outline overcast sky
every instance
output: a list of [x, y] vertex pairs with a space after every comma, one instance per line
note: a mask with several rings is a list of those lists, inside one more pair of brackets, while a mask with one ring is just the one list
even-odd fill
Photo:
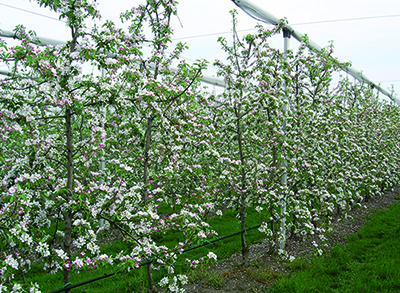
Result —
[[[315, 42], [323, 47], [328, 45], [328, 41], [334, 40], [335, 54], [341, 61], [349, 61], [373, 81], [381, 84], [384, 89], [389, 88], [392, 83], [398, 93], [400, 86], [400, 0], [394, 0], [285, 0], [273, 1], [265, 0], [249, 0], [279, 18], [286, 17], [294, 29], [306, 34]], [[173, 23], [174, 38], [188, 43], [190, 49], [182, 55], [190, 59], [208, 59], [211, 63], [217, 58], [221, 60], [224, 56], [217, 41], [219, 36], [223, 36], [230, 40], [231, 36], [231, 18], [229, 11], [236, 7], [231, 0], [179, 0], [178, 11], [180, 23], [176, 18]], [[69, 40], [69, 32], [64, 23], [59, 21], [12, 8], [4, 5], [12, 6], [51, 17], [58, 18], [57, 14], [38, 6], [34, 0], [0, 0], [0, 29], [11, 30], [18, 24], [23, 24], [28, 28], [36, 31], [37, 35], [60, 40]], [[111, 20], [118, 22], [119, 13], [146, 1], [144, 0], [97, 0], [103, 20]], [[253, 29], [257, 22], [239, 9], [239, 30]], [[276, 47], [283, 48], [283, 39], [280, 37], [270, 42]], [[365, 19], [331, 22], [321, 22], [333, 20], [353, 19], [356, 18], [369, 18]], [[297, 42], [292, 38], [291, 45], [294, 49], [297, 45]], [[210, 67], [208, 74], [215, 74], [216, 70]], [[214, 35], [192, 38], [186, 38], [210, 34]]]

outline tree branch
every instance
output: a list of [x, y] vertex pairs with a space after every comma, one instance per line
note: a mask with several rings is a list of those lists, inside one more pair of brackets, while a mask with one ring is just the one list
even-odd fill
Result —
[[50, 157], [46, 157], [46, 159], [48, 159], [54, 161], [58, 163], [67, 169], [68, 169], [66, 164], [65, 164], [58, 160]]
[[52, 119], [65, 118], [65, 116], [52, 116], [48, 117], [44, 117], [36, 118], [36, 120], [43, 120]]

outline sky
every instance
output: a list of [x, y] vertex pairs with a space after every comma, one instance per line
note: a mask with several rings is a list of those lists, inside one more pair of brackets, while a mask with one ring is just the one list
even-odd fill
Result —
[[[261, 0], [249, 0], [253, 3], [264, 9], [278, 18], [286, 17], [292, 27], [299, 32], [307, 34], [309, 38], [322, 47], [328, 46], [331, 39], [335, 48], [334, 55], [341, 61], [349, 61], [366, 76], [386, 89], [391, 88], [392, 83], [397, 93], [400, 89], [400, 0], [394, 0], [328, 0], [281, 0], [277, 1]], [[230, 0], [178, 0], [178, 13], [179, 19], [174, 18], [172, 24], [174, 31], [174, 40], [186, 42], [190, 48], [182, 54], [187, 60], [206, 59], [212, 64], [215, 59], [224, 59], [225, 57], [217, 40], [221, 35], [231, 41], [232, 19], [229, 11], [236, 8], [239, 12], [238, 21], [238, 30], [244, 30], [241, 34], [250, 33], [258, 22], [243, 12]], [[29, 29], [36, 31], [37, 35], [62, 41], [69, 40], [70, 32], [63, 22], [58, 21], [58, 15], [48, 9], [39, 7], [35, 0], [0, 0], [0, 29], [12, 31], [17, 24], [22, 24]], [[108, 20], [112, 20], [118, 24], [119, 14], [146, 0], [97, 0], [102, 19], [95, 24]], [[271, 44], [275, 47], [283, 49], [283, 39], [280, 35], [271, 40]], [[216, 69], [211, 66], [205, 74], [216, 75]], [[291, 47], [295, 50], [298, 45], [297, 41], [291, 38]]]

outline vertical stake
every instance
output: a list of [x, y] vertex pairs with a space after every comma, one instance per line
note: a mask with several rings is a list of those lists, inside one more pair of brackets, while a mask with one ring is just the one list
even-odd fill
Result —
[[[372, 104], [375, 100], [374, 94], [374, 90], [375, 88], [373, 84], [370, 84], [371, 92], [371, 102]], [[378, 92], [379, 94], [379, 91]]]
[[[286, 205], [286, 195], [285, 195], [281, 202], [281, 219], [280, 228], [282, 234], [282, 238], [279, 242], [279, 249], [283, 250], [285, 246], [286, 230], [285, 232], [286, 217], [285, 219]], [[286, 128], [287, 120], [286, 116], [288, 109], [288, 105], [289, 99], [287, 95], [285, 95], [284, 99], [283, 112], [284, 120], [283, 124], [282, 131], [284, 135], [284, 142], [286, 139]], [[288, 48], [289, 50], [290, 42], [291, 32], [285, 28], [283, 29], [284, 45], [284, 53], [286, 59]], [[284, 188], [287, 186], [287, 169], [286, 171], [287, 165], [286, 158], [282, 161], [282, 166], [284, 170], [284, 173], [282, 177], [281, 182]], [[283, 148], [283, 155], [287, 154]], [[285, 84], [285, 90], [287, 88]]]

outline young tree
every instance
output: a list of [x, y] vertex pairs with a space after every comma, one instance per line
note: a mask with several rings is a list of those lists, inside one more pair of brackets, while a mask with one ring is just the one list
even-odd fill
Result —
[[[224, 139], [220, 141], [220, 151], [227, 160], [223, 167], [229, 182], [229, 186], [233, 192], [231, 199], [233, 206], [237, 208], [242, 231], [246, 228], [246, 207], [257, 205], [257, 212], [265, 208], [271, 210], [271, 217], [276, 217], [278, 199], [280, 195], [276, 192], [280, 187], [280, 177], [282, 173], [280, 166], [283, 157], [281, 152], [283, 139], [281, 131], [283, 120], [281, 109], [283, 104], [284, 88], [284, 82], [281, 72], [283, 68], [283, 55], [269, 46], [268, 38], [281, 32], [283, 23], [269, 31], [259, 26], [257, 34], [245, 36], [241, 41], [237, 36], [236, 27], [236, 11], [231, 11], [233, 18], [233, 45], [229, 47], [225, 39], [220, 38], [223, 50], [228, 53], [228, 65], [216, 60], [215, 65], [220, 68], [219, 75], [224, 77], [227, 86], [225, 91], [215, 103], [219, 119], [218, 131], [222, 132]], [[244, 232], [241, 236], [243, 264], [248, 265], [248, 244], [247, 246]], [[271, 230], [263, 229], [272, 237]]]

